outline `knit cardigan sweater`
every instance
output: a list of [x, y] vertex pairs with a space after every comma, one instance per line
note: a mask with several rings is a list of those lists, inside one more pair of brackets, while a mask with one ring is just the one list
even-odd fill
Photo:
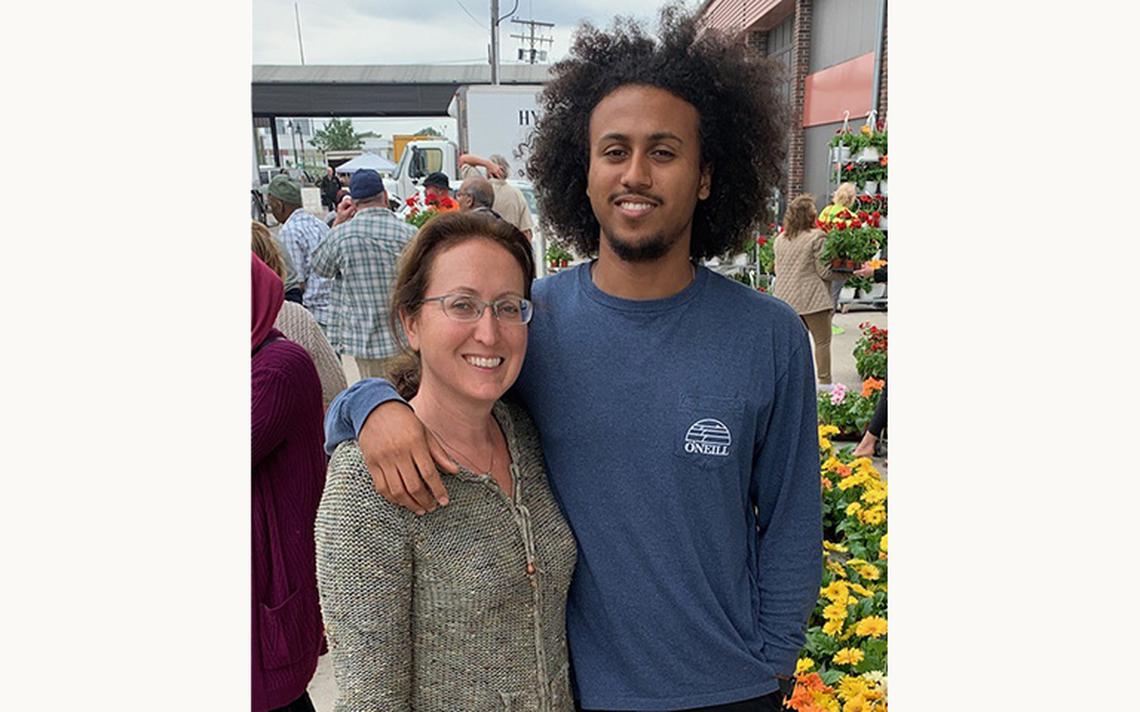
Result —
[[274, 330], [251, 358], [252, 509], [252, 711], [262, 712], [287, 705], [303, 694], [316, 668], [322, 638], [322, 627], [315, 576], [314, 522], [323, 485], [326, 459], [323, 449], [321, 386], [311, 359], [301, 346], [280, 338], [281, 333]]
[[274, 324], [274, 328], [278, 329], [290, 340], [302, 346], [312, 359], [320, 379], [323, 404], [325, 409], [339, 393], [347, 388], [346, 376], [326, 336], [310, 311], [301, 305], [286, 300]]
[[450, 504], [420, 518], [377, 495], [355, 440], [342, 443], [333, 455], [316, 524], [317, 574], [338, 691], [336, 711], [435, 712], [573, 712], [565, 628], [565, 602], [577, 554], [576, 542], [547, 484], [544, 462], [533, 423], [523, 409], [498, 403], [492, 411], [507, 438], [515, 494], [509, 499], [491, 478], [462, 469], [457, 477], [445, 476]]
[[807, 232], [801, 232], [791, 239], [783, 232], [777, 237], [773, 245], [776, 277], [772, 295], [791, 305], [799, 315], [831, 310], [834, 306], [830, 291], [829, 281], [843, 277], [833, 273], [829, 267], [821, 263], [820, 258], [826, 237], [823, 231], [814, 229]]

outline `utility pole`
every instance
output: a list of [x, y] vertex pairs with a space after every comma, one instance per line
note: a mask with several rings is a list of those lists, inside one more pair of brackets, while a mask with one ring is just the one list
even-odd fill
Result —
[[300, 56], [300, 62], [302, 66], [305, 65], [301, 29], [301, 25], [299, 17], [299, 6], [298, 2], [294, 3], [299, 46]]
[[536, 36], [535, 31], [535, 27], [554, 28], [553, 23], [530, 20], [511, 19], [512, 23], [529, 26], [530, 31], [529, 36], [525, 35], [513, 34], [510, 36], [524, 42], [529, 42], [528, 61], [531, 64], [535, 64], [537, 60], [539, 50], [535, 48], [536, 43], [542, 44], [545, 43], [552, 44], [554, 39], [543, 36]]
[[491, 85], [499, 85], [499, 50], [498, 37], [499, 15], [499, 4], [498, 0], [491, 0], [490, 19], [491, 17]]

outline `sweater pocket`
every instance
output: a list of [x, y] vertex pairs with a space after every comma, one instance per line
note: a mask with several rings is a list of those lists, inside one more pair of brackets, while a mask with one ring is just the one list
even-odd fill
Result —
[[316, 619], [308, 609], [310, 605], [309, 596], [303, 595], [303, 589], [298, 589], [285, 598], [283, 602], [273, 608], [261, 603], [260, 610], [260, 641], [264, 668], [268, 670], [286, 667], [295, 664], [314, 652], [321, 638], [320, 626], [315, 623]]

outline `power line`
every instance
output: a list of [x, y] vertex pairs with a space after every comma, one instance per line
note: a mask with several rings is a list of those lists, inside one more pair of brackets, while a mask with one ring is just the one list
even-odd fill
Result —
[[467, 9], [459, 0], [455, 0], [460, 7], [480, 28], [485, 30], [488, 29], [483, 23], [470, 12]]

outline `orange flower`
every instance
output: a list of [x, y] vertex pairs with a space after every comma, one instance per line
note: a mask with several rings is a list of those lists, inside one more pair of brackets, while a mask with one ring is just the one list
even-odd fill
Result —
[[888, 164], [888, 159], [887, 155], [885, 155], [880, 158], [880, 165], [883, 166], [887, 166]]
[[821, 475], [821, 486], [824, 491], [829, 491], [835, 486], [832, 482], [828, 477]]
[[851, 468], [845, 465], [839, 464], [834, 467], [835, 472], [842, 477], [846, 477], [850, 476], [851, 472]]
[[877, 391], [881, 391], [884, 385], [884, 381], [873, 377], [869, 377], [864, 381], [861, 394], [864, 398], [872, 396], [870, 395]]

